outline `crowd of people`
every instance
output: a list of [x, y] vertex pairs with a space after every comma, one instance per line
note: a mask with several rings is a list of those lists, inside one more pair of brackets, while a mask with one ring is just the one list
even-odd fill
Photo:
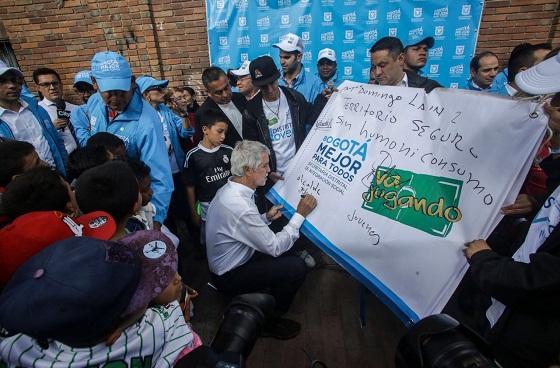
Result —
[[[189, 324], [189, 290], [180, 277], [177, 251], [186, 246], [177, 235], [180, 223], [187, 224], [192, 242], [206, 256], [212, 284], [226, 296], [265, 291], [276, 299], [274, 313], [261, 327], [261, 336], [282, 339], [294, 338], [302, 328], [298, 322], [284, 317], [310, 269], [316, 266], [313, 247], [298, 231], [318, 202], [311, 194], [303, 195], [291, 219], [283, 218], [283, 207], [271, 204], [264, 195], [280, 179], [322, 110], [342, 80], [338, 77], [336, 52], [326, 47], [318, 53], [316, 73], [306, 71], [302, 63], [304, 45], [299, 36], [289, 33], [277, 45], [280, 69], [271, 56], [260, 56], [228, 72], [212, 65], [201, 72], [206, 100], [199, 106], [195, 88], [173, 85], [148, 75], [135, 76], [126, 58], [112, 51], [97, 52], [91, 59], [91, 69], [76, 73], [73, 87], [82, 104], [66, 102], [59, 72], [43, 65], [32, 73], [38, 97], [25, 88], [24, 74], [15, 67], [0, 66], [0, 366], [98, 366], [121, 361], [130, 366], [172, 366], [203, 344]], [[516, 202], [503, 207], [504, 219], [488, 240], [476, 240], [467, 244], [465, 255], [471, 264], [467, 300], [474, 295], [486, 295], [484, 309], [464, 302], [465, 313], [484, 313], [487, 307], [490, 324], [475, 326], [490, 339], [497, 360], [505, 367], [538, 367], [557, 363], [560, 350], [560, 321], [555, 310], [560, 278], [556, 224], [560, 221], [557, 155], [560, 150], [560, 55], [549, 44], [521, 44], [514, 48], [504, 69], [500, 70], [498, 57], [490, 51], [482, 51], [471, 60], [468, 89], [490, 95], [541, 98], [551, 127]], [[423, 88], [428, 93], [442, 85], [421, 75], [435, 41], [431, 36], [406, 47], [397, 37], [383, 37], [371, 46], [370, 83], [385, 86]]]

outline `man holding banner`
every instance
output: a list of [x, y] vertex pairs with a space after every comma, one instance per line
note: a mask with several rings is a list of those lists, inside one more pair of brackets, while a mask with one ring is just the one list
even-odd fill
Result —
[[404, 67], [405, 60], [403, 44], [398, 38], [388, 36], [382, 38], [373, 45], [370, 50], [371, 56], [371, 71], [378, 85], [409, 87], [424, 88], [428, 93], [438, 87], [442, 87], [439, 83], [433, 80], [419, 76], [418, 74], [410, 70], [405, 70]]
[[[507, 367], [547, 367], [558, 362], [558, 355], [560, 351], [560, 317], [558, 313], [560, 280], [560, 194], [559, 186], [545, 202], [543, 206], [535, 217], [523, 242], [512, 258], [503, 256], [493, 251], [485, 240], [476, 240], [466, 244], [465, 255], [471, 266], [472, 278], [485, 294], [492, 296], [492, 306], [485, 312], [492, 328], [488, 337], [493, 346], [498, 362]], [[518, 74], [514, 82], [525, 92], [535, 94], [560, 93], [560, 56], [556, 55], [544, 62]], [[549, 124], [554, 131], [559, 131], [558, 108], [547, 105], [545, 109], [551, 118]]]

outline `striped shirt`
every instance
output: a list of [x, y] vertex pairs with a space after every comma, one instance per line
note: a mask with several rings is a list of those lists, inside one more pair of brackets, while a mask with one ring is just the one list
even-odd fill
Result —
[[74, 348], [55, 341], [50, 342], [48, 349], [42, 349], [31, 337], [21, 334], [6, 338], [0, 342], [0, 367], [33, 367], [42, 368], [103, 367], [107, 366], [116, 367], [171, 367], [179, 354], [186, 348], [193, 347], [193, 332], [186, 323], [178, 302], [173, 302], [165, 306], [150, 307], [139, 321], [125, 329], [119, 338], [110, 347], [103, 342], [89, 348]]

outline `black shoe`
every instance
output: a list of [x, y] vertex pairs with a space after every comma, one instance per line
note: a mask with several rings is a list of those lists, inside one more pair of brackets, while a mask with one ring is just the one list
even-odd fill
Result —
[[274, 319], [271, 319], [266, 322], [262, 328], [260, 335], [262, 337], [269, 337], [277, 339], [284, 340], [290, 339], [297, 336], [301, 329], [301, 325], [297, 322], [293, 320], [282, 318], [278, 318]]

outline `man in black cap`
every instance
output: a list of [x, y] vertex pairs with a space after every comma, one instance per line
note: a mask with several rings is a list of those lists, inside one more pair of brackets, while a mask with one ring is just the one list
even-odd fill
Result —
[[428, 58], [428, 50], [434, 46], [434, 38], [430, 36], [423, 39], [415, 44], [407, 45], [404, 50], [405, 60], [404, 69], [413, 71], [420, 75], [422, 72], [422, 68], [426, 65]]
[[[270, 151], [270, 171], [266, 185], [257, 191], [257, 205], [260, 211], [265, 211], [269, 207], [264, 198], [264, 194], [279, 180], [283, 180], [283, 175], [289, 163], [305, 139], [306, 125], [311, 123], [312, 106], [306, 100], [302, 94], [291, 88], [279, 86], [278, 81], [280, 73], [272, 58], [268, 56], [261, 56], [252, 61], [249, 66], [250, 73], [253, 85], [260, 89], [259, 93], [248, 102], [243, 115], [243, 139], [258, 141], [268, 147]], [[299, 254], [309, 268], [315, 267], [315, 261], [305, 250]]]
[[388, 36], [380, 39], [370, 48], [371, 60], [371, 72], [377, 84], [381, 85], [407, 87], [424, 88], [427, 93], [438, 87], [442, 87], [439, 83], [433, 80], [423, 77], [412, 71], [404, 69], [405, 57], [402, 43], [398, 38]]

